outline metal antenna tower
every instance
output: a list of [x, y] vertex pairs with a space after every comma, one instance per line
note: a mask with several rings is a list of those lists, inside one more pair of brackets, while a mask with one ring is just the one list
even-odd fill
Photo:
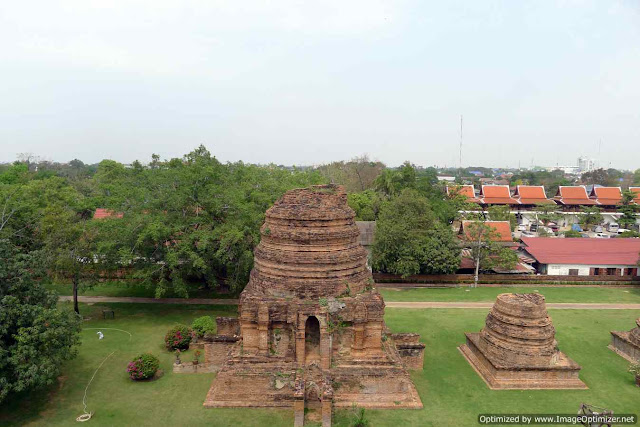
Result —
[[460, 119], [460, 137], [459, 156], [459, 166], [462, 171], [462, 153], [463, 133], [463, 117], [461, 114]]

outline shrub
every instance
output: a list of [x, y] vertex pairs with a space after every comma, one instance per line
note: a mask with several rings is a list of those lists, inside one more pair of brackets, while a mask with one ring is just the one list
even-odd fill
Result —
[[353, 408], [353, 409], [355, 413], [354, 416], [353, 421], [351, 425], [353, 427], [367, 427], [371, 424], [367, 418], [366, 419], [365, 408], [358, 408], [355, 404]]
[[132, 380], [141, 380], [151, 378], [154, 376], [159, 367], [159, 359], [148, 353], [143, 353], [135, 358], [128, 364], [127, 371]]
[[184, 325], [176, 325], [169, 330], [165, 336], [165, 344], [167, 349], [172, 350], [178, 349], [183, 350], [188, 349], [192, 338], [190, 328]]
[[198, 337], [203, 337], [206, 333], [210, 333], [214, 331], [215, 327], [214, 322], [211, 316], [203, 316], [194, 320], [191, 327], [196, 333]]
[[629, 367], [628, 371], [635, 376], [638, 377], [640, 376], [640, 362], [633, 362]]
[[563, 233], [565, 238], [581, 238], [582, 236], [583, 235], [579, 232], [575, 230], [568, 230]]

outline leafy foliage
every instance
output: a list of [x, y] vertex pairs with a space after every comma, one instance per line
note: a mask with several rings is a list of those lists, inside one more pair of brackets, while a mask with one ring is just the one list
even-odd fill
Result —
[[619, 172], [614, 169], [610, 169], [606, 170], [602, 168], [587, 172], [581, 175], [581, 181], [585, 184], [589, 185], [614, 186], [617, 180], [620, 176]]
[[142, 380], [152, 378], [156, 373], [159, 368], [159, 359], [150, 353], [143, 353], [133, 359], [127, 366], [127, 372], [132, 380]]
[[184, 325], [176, 325], [167, 332], [165, 336], [165, 345], [167, 349], [172, 350], [185, 350], [189, 348], [189, 345], [192, 339], [192, 333], [191, 329]]
[[603, 222], [602, 211], [599, 207], [588, 207], [586, 206], [581, 208], [582, 215], [580, 217], [580, 224], [583, 229], [587, 230], [592, 226], [599, 225]]
[[582, 236], [582, 235], [579, 231], [573, 230], [568, 230], [563, 233], [563, 234], [565, 238], [581, 238]]
[[635, 225], [637, 220], [638, 206], [634, 202], [637, 193], [627, 190], [622, 192], [622, 206], [620, 206], [619, 211], [622, 215], [618, 220], [618, 224], [623, 228], [630, 228]]
[[192, 330], [196, 333], [198, 337], [203, 337], [207, 333], [212, 333], [215, 329], [215, 324], [211, 316], [204, 316], [197, 318], [193, 321], [191, 326]]
[[452, 231], [450, 227], [440, 223], [431, 209], [427, 199], [414, 190], [406, 189], [398, 196], [385, 203], [382, 207], [376, 229], [375, 240], [373, 247], [373, 262], [374, 268], [384, 272], [406, 276], [419, 273], [428, 274], [441, 274], [452, 273], [458, 268], [460, 260], [460, 251]]
[[351, 425], [353, 427], [367, 427], [371, 424], [369, 420], [366, 416], [365, 408], [357, 407], [355, 404], [353, 409], [354, 413], [353, 421]]
[[376, 192], [371, 190], [365, 190], [367, 191], [356, 193], [350, 193], [347, 198], [349, 206], [356, 212], [356, 220], [361, 221], [372, 221], [376, 220], [381, 206], [382, 201]]
[[510, 210], [510, 206], [506, 205], [502, 206], [499, 205], [489, 206], [488, 211], [490, 220], [495, 221], [509, 221], [511, 231], [513, 231], [517, 224], [517, 220], [515, 214], [511, 214]]
[[62, 364], [76, 355], [79, 340], [80, 320], [72, 312], [56, 309], [57, 295], [48, 291], [34, 279], [43, 273], [41, 254], [37, 252], [26, 254], [22, 253], [6, 240], [0, 240], [0, 318], [0, 403], [10, 394], [21, 392], [52, 384], [59, 374]]
[[478, 278], [478, 271], [483, 270], [495, 269], [512, 270], [517, 264], [518, 258], [516, 252], [500, 244], [497, 238], [498, 234], [496, 229], [481, 221], [475, 221], [468, 224], [465, 236], [465, 245], [470, 249], [472, 258], [476, 267], [475, 282], [477, 286]]

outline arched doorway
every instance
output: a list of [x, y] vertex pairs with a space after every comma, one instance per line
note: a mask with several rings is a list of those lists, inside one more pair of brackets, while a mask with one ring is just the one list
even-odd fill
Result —
[[305, 323], [305, 364], [308, 364], [314, 361], [320, 361], [320, 327], [319, 320], [314, 316], [309, 316]]

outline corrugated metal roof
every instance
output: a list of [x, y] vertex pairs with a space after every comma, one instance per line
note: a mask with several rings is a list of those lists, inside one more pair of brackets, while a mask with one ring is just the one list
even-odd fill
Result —
[[528, 253], [532, 255], [539, 263], [548, 264], [606, 265], [636, 265], [640, 258], [640, 239], [628, 239], [622, 238], [606, 239], [584, 238], [563, 238], [523, 237], [522, 240]]

